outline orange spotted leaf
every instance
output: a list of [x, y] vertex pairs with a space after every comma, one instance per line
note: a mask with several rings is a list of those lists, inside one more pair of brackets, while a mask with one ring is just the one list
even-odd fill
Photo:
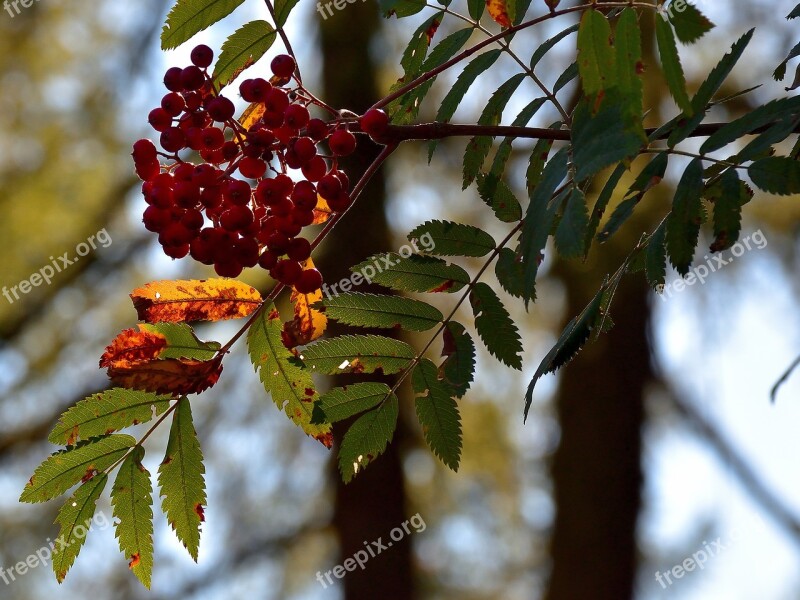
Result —
[[248, 131], [261, 119], [262, 119], [266, 111], [266, 106], [262, 103], [252, 103], [243, 113], [239, 120], [240, 123], [244, 129]]
[[[305, 345], [321, 337], [327, 328], [328, 319], [324, 313], [311, 307], [311, 305], [322, 300], [322, 291], [318, 290], [311, 294], [301, 294], [293, 289], [291, 297], [291, 301], [294, 307], [294, 318], [284, 324], [283, 335], [284, 344], [290, 349], [300, 345]], [[309, 258], [304, 268], [309, 269], [314, 269], [314, 262]]]
[[506, 0], [486, 0], [487, 9], [493, 20], [503, 27], [507, 28], [511, 26], [511, 21], [508, 14], [508, 10]]
[[185, 280], [153, 282], [135, 290], [130, 294], [140, 319], [149, 323], [169, 322], [216, 321], [247, 317], [257, 310], [262, 301], [259, 292], [250, 286], [232, 279], [211, 279], [209, 280]]
[[314, 210], [314, 220], [312, 225], [318, 225], [326, 223], [332, 217], [332, 212], [326, 200], [322, 196], [318, 195], [318, 202], [316, 207]]

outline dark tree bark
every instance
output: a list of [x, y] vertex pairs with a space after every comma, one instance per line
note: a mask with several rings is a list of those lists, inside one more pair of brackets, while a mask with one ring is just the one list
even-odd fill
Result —
[[[338, 472], [331, 475], [337, 483], [335, 511], [333, 521], [340, 539], [341, 562], [380, 538], [386, 543], [390, 531], [406, 520], [404, 477], [399, 449], [404, 435], [402, 413], [394, 440], [385, 453], [347, 485], [342, 484]], [[323, 62], [324, 98], [331, 106], [362, 112], [377, 100], [376, 66], [370, 55], [369, 46], [380, 26], [375, 6], [358, 3], [347, 6], [346, 13], [337, 13], [321, 22], [321, 58]], [[379, 171], [351, 213], [339, 224], [322, 249], [327, 251], [319, 263], [328, 283], [335, 282], [350, 275], [348, 268], [373, 254], [388, 251], [389, 231], [385, 214], [385, 180]], [[407, 600], [414, 598], [410, 541], [407, 537], [368, 561], [366, 569], [349, 572], [340, 582], [347, 600]], [[361, 138], [356, 154], [345, 162], [345, 167], [353, 182], [363, 173], [378, 153], [378, 147]], [[343, 431], [337, 427], [335, 431], [338, 446]], [[330, 334], [340, 334], [342, 330], [332, 325]]]

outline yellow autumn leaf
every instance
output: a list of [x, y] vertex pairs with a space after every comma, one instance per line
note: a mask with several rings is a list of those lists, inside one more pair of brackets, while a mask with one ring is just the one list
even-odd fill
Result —
[[511, 21], [509, 17], [506, 0], [486, 0], [487, 10], [494, 21], [506, 28], [511, 26]]
[[215, 321], [247, 317], [257, 310], [263, 301], [259, 292], [250, 286], [232, 279], [210, 279], [208, 280], [182, 280], [153, 282], [133, 291], [131, 297], [140, 319], [149, 323], [170, 322]]
[[[321, 337], [327, 328], [328, 318], [324, 313], [311, 308], [311, 305], [321, 300], [323, 296], [322, 291], [318, 290], [311, 294], [302, 294], [293, 289], [291, 296], [291, 301], [294, 307], [294, 318], [284, 324], [283, 335], [283, 342], [289, 348], [307, 344]], [[315, 268], [313, 261], [310, 257], [304, 265], [305, 270]]]

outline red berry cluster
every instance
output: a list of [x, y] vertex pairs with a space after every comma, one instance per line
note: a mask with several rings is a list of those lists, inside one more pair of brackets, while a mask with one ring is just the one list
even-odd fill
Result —
[[[312, 293], [322, 286], [322, 275], [315, 269], [304, 269], [303, 264], [310, 257], [311, 244], [299, 233], [314, 222], [319, 195], [334, 213], [345, 211], [351, 204], [349, 177], [337, 167], [338, 158], [354, 152], [357, 140], [345, 125], [325, 122], [310, 115], [309, 106], [314, 103], [301, 86], [291, 87], [296, 66], [293, 57], [281, 54], [270, 64], [274, 77], [269, 81], [260, 78], [243, 81], [239, 91], [244, 101], [261, 104], [263, 115], [246, 129], [234, 118], [235, 106], [231, 100], [220, 95], [207, 70], [215, 56], [208, 46], [197, 46], [191, 54], [192, 66], [168, 69], [163, 82], [169, 91], [149, 116], [149, 123], [160, 136], [161, 152], [149, 139], [135, 142], [133, 156], [137, 174], [144, 180], [143, 193], [148, 206], [143, 217], [145, 228], [157, 234], [166, 255], [179, 259], [188, 255], [203, 264], [212, 265], [220, 276], [237, 277], [244, 269], [258, 265], [268, 270], [273, 278], [303, 293]], [[330, 151], [331, 167], [317, 146], [326, 141]], [[303, 179], [295, 182], [288, 170], [301, 171]], [[198, 165], [187, 159], [199, 155]]]

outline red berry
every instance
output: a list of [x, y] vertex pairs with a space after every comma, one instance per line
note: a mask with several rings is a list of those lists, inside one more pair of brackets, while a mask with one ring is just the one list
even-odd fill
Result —
[[257, 78], [255, 79], [250, 79], [243, 82], [240, 87], [240, 93], [243, 99], [248, 102], [264, 102], [268, 94], [272, 88], [272, 86], [269, 82], [262, 78]]
[[194, 168], [192, 176], [192, 182], [202, 188], [213, 187], [218, 181], [222, 173], [216, 168], [208, 164], [201, 164]]
[[187, 242], [187, 244], [164, 246], [163, 250], [166, 255], [174, 259], [180, 259], [185, 257], [189, 254], [190, 246]]
[[196, 66], [204, 69], [208, 67], [212, 64], [214, 56], [213, 50], [209, 47], [205, 45], [199, 45], [193, 49], [191, 53], [191, 61]]
[[319, 156], [315, 156], [302, 168], [302, 172], [308, 181], [317, 182], [321, 180], [325, 175], [327, 171], [327, 165], [324, 159]]
[[144, 181], [149, 180], [160, 172], [161, 165], [157, 159], [153, 159], [149, 161], [135, 163], [135, 170], [138, 177]]
[[252, 211], [246, 206], [234, 206], [222, 213], [220, 219], [220, 223], [225, 230], [232, 232], [236, 232], [247, 227], [253, 222], [254, 218]]
[[140, 139], [133, 146], [133, 151], [132, 155], [135, 162], [148, 162], [157, 159], [157, 150], [154, 144], [148, 139]]
[[308, 109], [302, 105], [292, 104], [285, 110], [285, 124], [293, 129], [298, 130], [304, 127], [308, 124], [310, 118]]
[[317, 155], [317, 149], [313, 140], [308, 137], [302, 137], [297, 139], [293, 147], [293, 149], [301, 165], [305, 165]]
[[151, 232], [158, 233], [164, 229], [171, 221], [171, 216], [169, 211], [158, 208], [154, 206], [150, 206], [144, 211], [143, 218], [143, 222], [146, 229]]
[[317, 186], [319, 194], [326, 199], [335, 198], [342, 190], [342, 184], [338, 177], [329, 173], [320, 180]]
[[201, 135], [202, 149], [209, 150], [219, 150], [225, 143], [225, 137], [223, 131], [216, 127], [208, 127], [201, 130]]
[[243, 270], [243, 266], [234, 258], [224, 258], [215, 262], [214, 265], [215, 272], [221, 277], [225, 277], [234, 278], [239, 276]]
[[310, 181], [300, 181], [295, 186], [291, 197], [296, 207], [302, 210], [310, 211], [314, 209], [318, 202], [318, 195], [315, 187]]
[[389, 124], [389, 117], [383, 110], [377, 109], [371, 109], [364, 114], [360, 121], [361, 130], [370, 135], [373, 139], [385, 132]]
[[299, 262], [291, 260], [280, 260], [270, 272], [270, 276], [278, 281], [287, 285], [291, 285], [300, 278], [303, 271], [301, 264]]
[[246, 182], [239, 180], [231, 179], [223, 188], [223, 195], [226, 200], [232, 204], [237, 205], [247, 205], [250, 201], [252, 191], [250, 185]]
[[356, 147], [356, 140], [354, 135], [345, 129], [339, 129], [332, 134], [328, 142], [332, 153], [339, 156], [346, 156], [352, 153]]
[[185, 100], [179, 93], [172, 92], [162, 97], [161, 106], [170, 116], [175, 117], [179, 116], [184, 110], [186, 106]]
[[291, 216], [292, 221], [301, 228], [311, 225], [315, 219], [315, 215], [313, 210], [304, 210], [296, 206], [293, 210]]
[[[173, 173], [174, 179], [168, 174], [165, 174], [163, 184], [173, 188], [177, 181], [192, 181], [196, 167], [190, 163], [181, 163], [174, 169]], [[169, 182], [167, 179], [169, 176]]]
[[208, 114], [217, 122], [224, 122], [229, 120], [235, 115], [235, 106], [232, 101], [224, 97], [217, 97], [210, 101], [207, 107]]
[[299, 277], [294, 283], [295, 290], [302, 294], [310, 294], [317, 291], [322, 287], [323, 279], [322, 274], [316, 269], [308, 269], [303, 271]]
[[167, 129], [161, 134], [160, 141], [162, 148], [168, 152], [177, 152], [185, 148], [187, 141], [186, 136], [183, 131], [179, 128], [172, 127]]
[[239, 164], [239, 170], [243, 177], [254, 179], [259, 179], [265, 175], [267, 168], [265, 161], [256, 158], [244, 157]]
[[261, 254], [258, 261], [259, 266], [267, 270], [273, 269], [279, 260], [279, 256], [272, 252], [268, 250]]
[[290, 103], [288, 96], [283, 90], [276, 88], [272, 88], [267, 94], [264, 102], [267, 112], [280, 114], [281, 121], [283, 120], [283, 116]]
[[267, 238], [267, 248], [279, 256], [285, 254], [288, 247], [289, 241], [288, 237], [282, 233], [274, 232]]
[[311, 256], [311, 244], [306, 238], [296, 238], [291, 240], [290, 241], [287, 250], [287, 254], [290, 259], [300, 261], [305, 261]]
[[343, 190], [336, 196], [327, 200], [330, 208], [335, 212], [344, 212], [350, 207], [352, 203], [352, 199], [348, 193]]
[[258, 263], [259, 257], [259, 246], [255, 239], [247, 237], [239, 240], [234, 243], [233, 254], [234, 258], [245, 267], [253, 267]]
[[190, 249], [190, 253], [193, 259], [201, 263], [201, 264], [210, 265], [214, 263], [214, 247], [211, 242], [203, 238], [202, 231], [200, 235], [191, 242]]
[[191, 181], [180, 181], [175, 184], [173, 194], [174, 200], [176, 205], [183, 208], [194, 208], [199, 206], [200, 194], [200, 190], [199, 186]]
[[164, 108], [156, 108], [151, 111], [148, 116], [148, 122], [153, 128], [155, 130], [162, 133], [172, 127], [172, 117]]
[[181, 224], [188, 229], [197, 231], [201, 230], [204, 224], [204, 219], [202, 213], [196, 209], [188, 209], [181, 219]]
[[290, 78], [294, 72], [296, 67], [296, 62], [291, 56], [283, 54], [275, 57], [271, 63], [271, 69], [275, 76], [282, 78]]
[[309, 121], [306, 128], [306, 134], [318, 143], [328, 137], [329, 131], [328, 125], [320, 119], [314, 118]]
[[194, 65], [184, 68], [181, 74], [181, 81], [183, 89], [187, 91], [193, 91], [201, 89], [205, 82], [205, 77], [201, 69]]
[[182, 69], [178, 67], [172, 67], [165, 72], [164, 83], [166, 88], [173, 92], [179, 92], [183, 90], [182, 77]]
[[224, 143], [221, 149], [222, 155], [226, 161], [233, 160], [239, 153], [239, 147], [237, 143], [233, 141], [229, 141]]

